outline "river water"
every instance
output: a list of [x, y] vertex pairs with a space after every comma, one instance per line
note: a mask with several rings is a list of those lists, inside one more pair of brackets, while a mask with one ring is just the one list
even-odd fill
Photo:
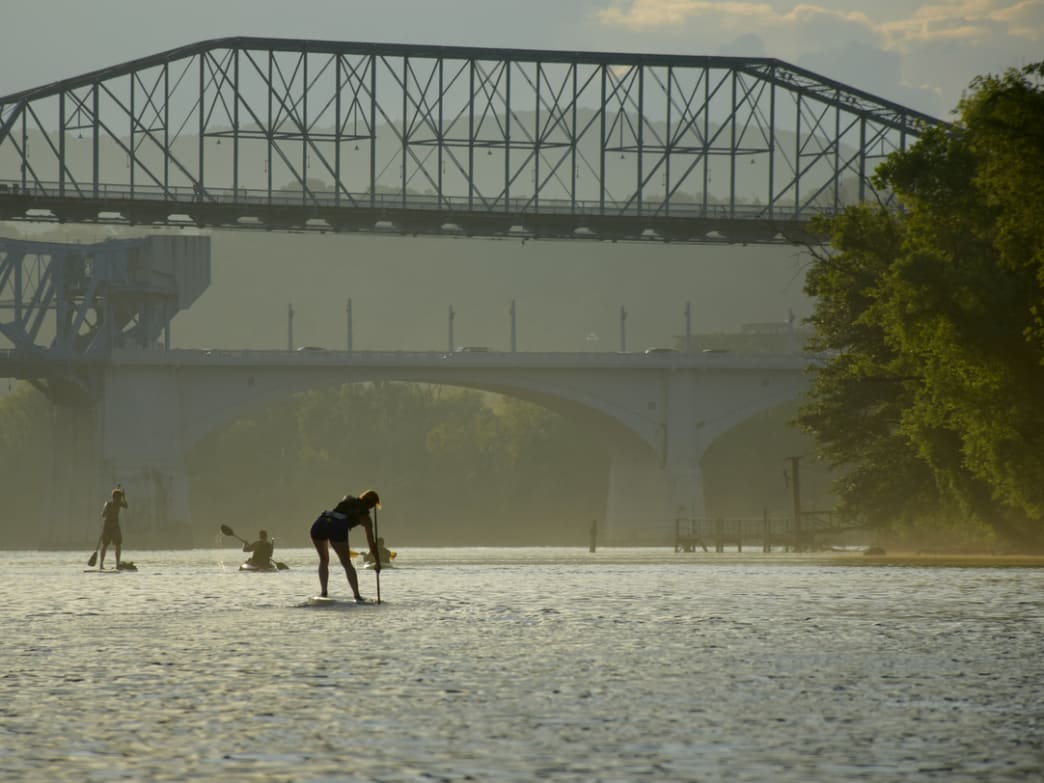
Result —
[[[380, 574], [382, 605], [306, 606], [317, 586], [313, 551], [277, 549], [292, 570], [268, 574], [237, 573], [241, 553], [229, 548], [173, 552], [127, 552], [141, 570], [126, 574], [83, 573], [89, 552], [0, 553], [3, 670], [0, 680], [0, 779], [14, 781], [621, 781], [1037, 781], [1044, 772], [1044, 567], [872, 562], [863, 557], [681, 553], [659, 550], [501, 549], [407, 549], [399, 552], [399, 567]], [[350, 597], [342, 570], [331, 572], [331, 596]], [[375, 574], [361, 571], [363, 593], [376, 598]]]

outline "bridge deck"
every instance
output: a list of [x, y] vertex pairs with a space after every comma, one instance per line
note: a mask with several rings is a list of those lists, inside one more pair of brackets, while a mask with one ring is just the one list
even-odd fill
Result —
[[96, 193], [77, 193], [60, 182], [40, 182], [28, 188], [10, 180], [0, 182], [0, 218], [14, 221], [57, 222], [77, 221], [109, 224], [187, 226], [247, 229], [388, 233], [392, 234], [641, 241], [649, 240], [688, 243], [815, 244], [823, 241], [796, 209], [745, 204], [734, 205], [660, 202], [643, 203], [587, 200], [511, 198], [492, 203], [479, 202], [460, 196], [378, 194], [325, 192], [293, 193], [255, 189], [209, 188], [202, 194], [189, 187], [165, 188], [102, 183]]

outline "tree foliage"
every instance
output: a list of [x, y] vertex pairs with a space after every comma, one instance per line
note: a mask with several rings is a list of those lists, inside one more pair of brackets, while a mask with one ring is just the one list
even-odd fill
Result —
[[38, 529], [46, 509], [47, 487], [53, 473], [52, 431], [53, 419], [50, 403], [28, 384], [20, 384], [13, 392], [0, 398], [0, 472], [3, 501], [3, 511], [0, 517], [6, 523], [3, 527], [3, 543], [9, 547], [34, 547], [39, 545]]
[[549, 411], [517, 400], [425, 384], [373, 383], [310, 391], [239, 420], [206, 438], [188, 456], [196, 528], [205, 530], [231, 518], [284, 533], [287, 543], [307, 544], [308, 517], [334, 505], [344, 493], [376, 487], [385, 500], [398, 540], [417, 545], [457, 544], [563, 545], [584, 543], [591, 515], [601, 515], [606, 493], [607, 455], [597, 435]]
[[986, 524], [1004, 540], [1023, 547], [1044, 549], [1044, 410], [1038, 400], [1044, 381], [1044, 114], [1043, 63], [997, 77], [979, 77], [959, 107], [959, 120], [951, 127], [929, 129], [913, 147], [890, 157], [875, 173], [877, 187], [893, 191], [904, 209], [898, 213], [868, 206], [852, 207], [831, 222], [833, 254], [817, 256], [805, 285], [816, 301], [814, 346], [832, 357], [817, 377], [798, 421], [816, 436], [828, 457], [842, 469], [837, 489], [843, 506], [879, 525], [960, 517]]

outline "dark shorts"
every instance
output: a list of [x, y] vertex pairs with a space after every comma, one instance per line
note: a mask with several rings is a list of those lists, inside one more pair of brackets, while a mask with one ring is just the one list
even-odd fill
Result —
[[349, 530], [354, 524], [349, 525], [349, 518], [342, 515], [335, 515], [324, 511], [316, 519], [311, 528], [310, 533], [312, 540], [326, 540], [347, 543]]
[[122, 534], [119, 525], [113, 526], [106, 525], [103, 529], [102, 536], [102, 545], [105, 546], [112, 544], [118, 546], [122, 546]]

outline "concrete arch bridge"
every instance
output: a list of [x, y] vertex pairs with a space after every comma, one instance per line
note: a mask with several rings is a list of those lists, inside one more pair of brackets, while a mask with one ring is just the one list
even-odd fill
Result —
[[611, 470], [602, 539], [606, 543], [671, 543], [678, 509], [696, 517], [705, 514], [700, 458], [717, 438], [745, 419], [799, 396], [807, 387], [807, 355], [769, 356], [718, 354], [632, 354], [273, 351], [126, 350], [114, 352], [104, 379], [105, 394], [95, 410], [100, 487], [108, 486], [109, 476], [124, 476], [127, 489], [155, 506], [161, 503], [164, 524], [186, 524], [192, 515], [183, 455], [201, 437], [255, 407], [309, 389], [352, 382], [383, 381], [419, 382], [464, 387], [525, 399], [569, 417], [597, 422], [610, 456]]
[[700, 460], [714, 440], [743, 420], [799, 396], [806, 388], [809, 356], [679, 352], [619, 353], [272, 351], [213, 351], [173, 349], [170, 334], [171, 319], [203, 293], [210, 280], [210, 245], [207, 237], [154, 236], [89, 245], [0, 240], [0, 336], [13, 347], [0, 351], [0, 377], [27, 379], [53, 402], [60, 442], [56, 445], [51, 505], [42, 545], [85, 545], [96, 536], [98, 501], [119, 480], [136, 500], [128, 514], [142, 541], [164, 546], [188, 531], [192, 516], [184, 453], [205, 434], [261, 404], [324, 385], [371, 381], [405, 381], [460, 386], [523, 398], [568, 416], [596, 422], [612, 461], [602, 541], [670, 544], [677, 515], [699, 517], [705, 514]]

